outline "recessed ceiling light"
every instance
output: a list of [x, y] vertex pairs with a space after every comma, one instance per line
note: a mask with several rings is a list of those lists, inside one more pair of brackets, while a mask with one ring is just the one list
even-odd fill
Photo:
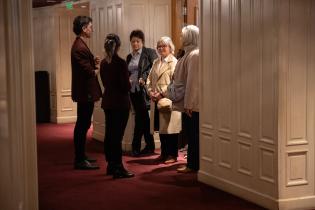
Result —
[[88, 6], [84, 5], [79, 6], [82, 8], [86, 8]]

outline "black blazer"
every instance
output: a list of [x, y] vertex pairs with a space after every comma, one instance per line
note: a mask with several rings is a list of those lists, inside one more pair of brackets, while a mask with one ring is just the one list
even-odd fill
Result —
[[101, 78], [104, 88], [104, 92], [102, 98], [102, 109], [130, 109], [129, 91], [131, 87], [129, 80], [129, 75], [126, 62], [116, 54], [112, 58], [111, 64], [104, 59], [102, 60], [100, 70], [100, 74]]
[[[139, 70], [138, 79], [143, 78], [146, 83], [146, 81], [148, 76], [154, 60], [158, 57], [155, 50], [150, 48], [146, 48], [144, 47], [143, 46], [142, 51], [139, 61], [139, 65], [138, 63]], [[128, 66], [130, 62], [132, 57], [131, 53], [130, 55], [129, 53], [126, 59]]]
[[[150, 48], [147, 48], [143, 47], [142, 50], [142, 52], [140, 56], [138, 67], [139, 68], [138, 79], [142, 78], [145, 82], [146, 82], [152, 66], [155, 59], [158, 57], [155, 50]], [[151, 107], [150, 106], [150, 99], [146, 91], [146, 88], [144, 87], [140, 87], [142, 92], [143, 92], [143, 96], [146, 103], [147, 108]], [[129, 53], [126, 59], [128, 66], [130, 62], [132, 57], [131, 53], [130, 55]]]
[[72, 46], [71, 51], [71, 55], [72, 77], [72, 100], [76, 102], [81, 102], [96, 101], [100, 99], [101, 95], [101, 89], [96, 76], [95, 71], [97, 68], [95, 64], [94, 57], [85, 42], [79, 37], [77, 37]]

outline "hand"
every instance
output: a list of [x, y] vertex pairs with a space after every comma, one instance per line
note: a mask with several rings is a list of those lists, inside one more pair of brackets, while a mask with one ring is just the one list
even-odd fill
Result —
[[155, 91], [150, 91], [150, 97], [152, 101], [156, 102], [162, 98], [162, 96], [159, 92]]
[[96, 65], [100, 64], [100, 60], [101, 61], [99, 56], [95, 56], [94, 58], [95, 64]]
[[100, 71], [99, 69], [95, 69], [94, 73], [95, 71], [95, 75], [98, 75]]
[[149, 94], [150, 98], [152, 101], [156, 101], [155, 94], [157, 92], [153, 91], [150, 91]]
[[185, 113], [190, 117], [192, 117], [192, 109], [188, 109], [184, 108]]
[[162, 98], [163, 98], [163, 97], [160, 92], [156, 92], [155, 94], [155, 98], [157, 102], [158, 101]]
[[139, 84], [140, 86], [144, 86], [145, 84], [145, 80], [144, 82], [143, 78], [139, 78]]

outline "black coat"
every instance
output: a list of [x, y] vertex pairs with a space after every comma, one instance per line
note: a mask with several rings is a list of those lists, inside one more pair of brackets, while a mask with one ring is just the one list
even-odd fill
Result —
[[97, 68], [95, 64], [94, 57], [85, 42], [79, 37], [77, 37], [72, 46], [71, 53], [72, 78], [72, 100], [76, 102], [81, 102], [96, 101], [100, 99], [101, 95], [101, 89], [96, 76], [95, 71]]
[[100, 74], [101, 78], [104, 88], [104, 92], [102, 98], [102, 109], [113, 109], [117, 110], [118, 109], [123, 110], [130, 109], [129, 91], [131, 87], [129, 80], [129, 76], [126, 62], [116, 54], [112, 58], [111, 64], [104, 59], [102, 60], [100, 70]]
[[[143, 47], [142, 50], [142, 52], [140, 56], [138, 67], [139, 71], [138, 75], [138, 79], [142, 78], [146, 83], [147, 78], [149, 74], [154, 61], [158, 56], [157, 55], [155, 50], [150, 48], [147, 48]], [[140, 87], [143, 94], [144, 99], [146, 103], [147, 108], [151, 107], [150, 106], [150, 99], [145, 87]], [[129, 53], [126, 59], [128, 66], [130, 62], [132, 57], [131, 53], [130, 55]]]

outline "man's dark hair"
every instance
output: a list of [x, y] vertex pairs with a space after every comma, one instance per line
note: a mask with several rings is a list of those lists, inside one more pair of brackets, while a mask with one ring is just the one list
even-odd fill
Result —
[[86, 27], [91, 21], [92, 23], [92, 18], [91, 18], [87, 16], [78, 16], [74, 19], [73, 24], [73, 31], [77, 36], [81, 34], [82, 33], [82, 29], [85, 25]]
[[136, 37], [142, 40], [143, 44], [145, 41], [145, 36], [142, 30], [136, 29], [137, 30], [133, 30], [130, 34], [130, 42], [132, 38], [135, 37]]

